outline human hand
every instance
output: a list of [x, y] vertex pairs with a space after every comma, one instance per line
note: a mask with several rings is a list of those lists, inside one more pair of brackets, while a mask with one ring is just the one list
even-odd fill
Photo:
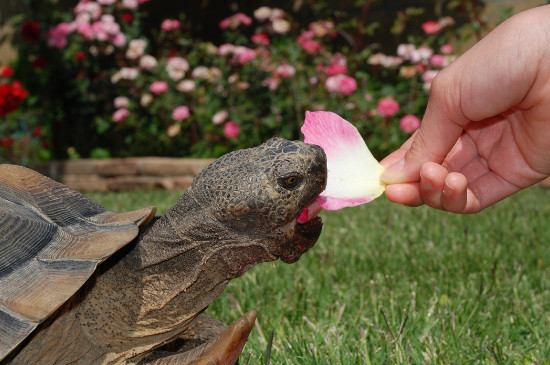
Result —
[[380, 162], [387, 168], [381, 178], [387, 184], [386, 195], [390, 201], [411, 206], [426, 204], [435, 208], [458, 213], [472, 213], [477, 212], [522, 189], [541, 181], [550, 174], [550, 6], [542, 6], [519, 14], [507, 20], [441, 72], [432, 83], [430, 97], [420, 129], [399, 149]]

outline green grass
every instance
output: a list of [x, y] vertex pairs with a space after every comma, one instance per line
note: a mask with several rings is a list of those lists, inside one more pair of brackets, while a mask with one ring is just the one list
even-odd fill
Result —
[[[532, 187], [476, 215], [453, 215], [425, 207], [409, 208], [392, 204], [381, 198], [370, 204], [337, 212], [322, 212], [325, 225], [319, 242], [294, 265], [279, 263], [258, 265], [240, 278], [232, 281], [222, 296], [209, 307], [208, 314], [226, 322], [236, 320], [243, 312], [253, 308], [258, 310], [257, 328], [252, 332], [241, 358], [241, 363], [265, 364], [270, 332], [275, 331], [271, 359], [271, 364], [550, 364], [550, 191]], [[114, 194], [90, 194], [97, 202], [116, 210], [127, 210], [153, 204], [165, 209], [178, 199], [179, 194], [167, 192], [138, 192]]]

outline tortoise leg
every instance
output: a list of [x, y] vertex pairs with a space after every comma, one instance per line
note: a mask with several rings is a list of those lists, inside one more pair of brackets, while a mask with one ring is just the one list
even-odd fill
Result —
[[[200, 338], [196, 337], [179, 345], [176, 353], [167, 350], [167, 346], [153, 352], [150, 356], [143, 360], [140, 364], [154, 365], [233, 365], [237, 363], [240, 354], [253, 327], [256, 317], [256, 310], [250, 310], [222, 332], [203, 343], [190, 349], [189, 346], [197, 345], [196, 338], [200, 344]], [[206, 332], [214, 330], [210, 327], [215, 320], [207, 319], [204, 317], [201, 322], [206, 325]], [[200, 331], [203, 329], [199, 327], [193, 330]]]

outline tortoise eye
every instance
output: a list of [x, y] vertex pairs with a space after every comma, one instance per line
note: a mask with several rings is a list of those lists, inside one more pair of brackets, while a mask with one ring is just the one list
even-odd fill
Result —
[[279, 178], [279, 183], [283, 188], [288, 189], [293, 189], [297, 187], [300, 183], [302, 180], [301, 176], [299, 176], [295, 174], [290, 174]]

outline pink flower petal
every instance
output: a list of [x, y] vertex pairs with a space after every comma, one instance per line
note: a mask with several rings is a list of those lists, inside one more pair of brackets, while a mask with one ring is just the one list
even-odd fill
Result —
[[336, 210], [369, 202], [384, 192], [385, 186], [379, 179], [384, 169], [371, 154], [357, 129], [351, 124], [336, 114], [331, 112], [317, 111], [319, 112], [306, 112], [306, 118], [301, 130], [305, 137], [305, 142], [321, 146], [327, 156], [327, 167], [328, 171], [327, 186], [319, 198], [322, 208], [329, 210]]

